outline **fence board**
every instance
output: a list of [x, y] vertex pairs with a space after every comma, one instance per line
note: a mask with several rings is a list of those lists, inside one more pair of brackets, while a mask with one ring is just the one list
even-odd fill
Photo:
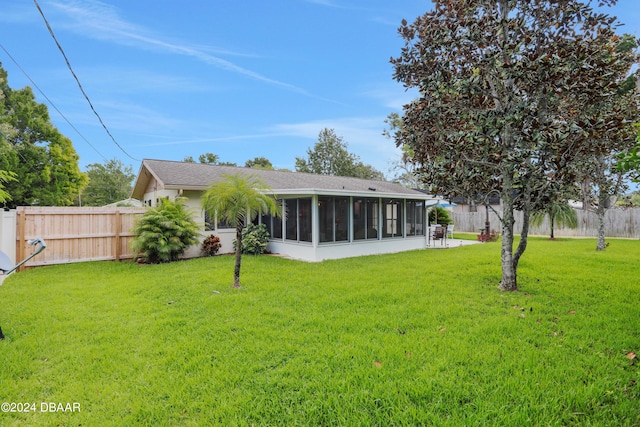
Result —
[[130, 243], [133, 238], [132, 229], [135, 223], [135, 218], [145, 213], [145, 208], [115, 207], [17, 207], [16, 251], [19, 255], [17, 260], [22, 260], [34, 251], [27, 243], [31, 238], [42, 237], [47, 243], [47, 249], [24, 265], [26, 267], [87, 261], [128, 259], [132, 257]]
[[[629, 238], [640, 239], [640, 208], [614, 208], [606, 211], [605, 218], [605, 234], [608, 237]], [[578, 223], [577, 229], [572, 229], [555, 226], [553, 234], [557, 237], [597, 237], [598, 219], [595, 213], [576, 208]], [[453, 212], [452, 217], [454, 221], [456, 231], [465, 232], [478, 232], [485, 227], [486, 214], [483, 210], [478, 212]], [[550, 235], [550, 224], [547, 216], [539, 227], [530, 227], [529, 235]], [[491, 229], [501, 232], [501, 224], [498, 216], [490, 210], [489, 217]], [[516, 212], [516, 223], [514, 229], [517, 233], [522, 228], [522, 212]]]

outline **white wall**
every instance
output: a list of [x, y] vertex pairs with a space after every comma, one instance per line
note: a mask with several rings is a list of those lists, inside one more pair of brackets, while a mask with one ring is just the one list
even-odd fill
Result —
[[379, 240], [372, 240], [337, 243], [327, 243], [314, 246], [309, 243], [299, 243], [283, 241], [277, 241], [271, 240], [267, 248], [270, 252], [278, 254], [283, 254], [294, 259], [315, 262], [326, 260], [371, 255], [375, 255], [402, 252], [410, 250], [425, 249], [427, 246], [426, 236], [418, 236], [420, 237], [398, 238], [391, 238]]
[[4, 252], [15, 265], [17, 263], [16, 258], [16, 211], [12, 210], [8, 211], [0, 210], [0, 251]]
[[234, 251], [233, 241], [235, 240], [235, 229], [223, 229], [215, 231], [205, 231], [203, 230], [200, 232], [199, 243], [188, 248], [183, 257], [184, 258], [193, 258], [200, 257], [201, 255], [200, 247], [202, 242], [207, 236], [212, 235], [219, 237], [221, 246], [217, 254], [224, 254], [233, 253]]
[[[422, 249], [427, 247], [426, 235], [421, 237], [396, 238], [338, 243], [313, 244], [309, 242], [296, 242], [284, 240], [271, 240], [267, 247], [268, 252], [279, 254], [296, 259], [313, 262], [333, 259], [400, 252], [409, 250]], [[196, 221], [202, 228], [200, 243], [191, 247], [185, 252], [184, 258], [191, 258], [200, 256], [200, 244], [208, 235], [215, 235], [219, 237], [222, 245], [218, 254], [234, 253], [233, 242], [235, 238], [235, 229], [221, 229], [213, 231], [204, 231], [204, 213], [200, 204], [201, 191], [185, 191], [180, 193], [176, 190], [155, 190], [145, 195], [145, 199], [151, 199], [154, 206], [156, 198], [168, 197], [172, 199], [181, 196], [187, 198], [186, 203], [193, 213]], [[317, 223], [318, 214], [317, 209], [317, 196], [312, 197], [312, 222]], [[313, 235], [314, 242], [319, 240], [318, 230], [314, 226]], [[284, 220], [283, 227], [287, 227]]]
[[188, 248], [183, 257], [184, 258], [193, 258], [201, 256], [200, 247], [203, 240], [210, 235], [217, 235], [220, 239], [221, 247], [218, 254], [234, 253], [233, 241], [235, 240], [235, 229], [204, 230], [205, 221], [204, 212], [202, 208], [200, 199], [203, 192], [186, 190], [181, 193], [177, 190], [155, 190], [150, 186], [149, 191], [144, 196], [144, 200], [152, 200], [152, 206], [157, 206], [156, 199], [167, 198], [174, 200], [178, 197], [186, 198], [185, 204], [192, 213], [194, 219], [201, 229], [199, 243]]

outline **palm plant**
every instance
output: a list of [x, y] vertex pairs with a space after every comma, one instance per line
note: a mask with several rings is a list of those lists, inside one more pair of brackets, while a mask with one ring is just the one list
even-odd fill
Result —
[[199, 227], [195, 222], [192, 215], [183, 203], [183, 198], [173, 201], [161, 198], [159, 206], [146, 211], [134, 227], [135, 237], [132, 242], [132, 248], [134, 252], [134, 260], [141, 256], [144, 261], [150, 263], [161, 263], [175, 261], [182, 255], [189, 246], [197, 243], [199, 234]]
[[250, 222], [260, 213], [265, 214], [280, 215], [275, 196], [268, 193], [271, 189], [255, 175], [238, 174], [232, 175], [225, 175], [223, 180], [213, 183], [205, 193], [202, 199], [202, 207], [212, 218], [216, 217], [218, 221], [225, 221], [236, 229], [236, 238], [234, 276], [233, 287], [240, 288], [240, 274], [242, 255], [242, 231], [245, 225]]
[[549, 216], [550, 232], [550, 238], [554, 240], [554, 228], [556, 224], [561, 227], [565, 227], [573, 229], [577, 228], [578, 224], [577, 215], [575, 209], [565, 202], [553, 202], [545, 210], [534, 213], [531, 217], [530, 223], [534, 226], [539, 226], [543, 223], [544, 219], [547, 215]]

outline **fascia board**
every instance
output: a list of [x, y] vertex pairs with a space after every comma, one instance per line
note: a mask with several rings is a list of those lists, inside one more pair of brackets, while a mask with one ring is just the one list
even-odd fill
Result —
[[422, 193], [417, 193], [413, 194], [378, 191], [363, 191], [341, 190], [320, 189], [308, 188], [302, 189], [273, 189], [267, 193], [280, 196], [293, 195], [308, 195], [331, 196], [337, 196], [370, 197], [399, 198], [403, 199], [422, 200], [428, 201], [431, 200], [435, 200], [432, 196]]
[[[427, 207], [439, 203], [442, 199], [437, 199], [430, 195], [418, 192], [414, 194], [401, 193], [377, 191], [361, 191], [339, 190], [320, 189], [310, 188], [302, 188], [298, 189], [271, 189], [265, 193], [277, 196], [308, 196], [312, 195], [325, 196], [335, 196], [372, 197], [395, 198], [417, 200], [423, 200], [428, 202], [432, 201], [434, 203], [427, 203]], [[205, 191], [210, 187], [206, 186], [192, 186], [170, 185], [165, 185], [163, 189], [172, 190]]]

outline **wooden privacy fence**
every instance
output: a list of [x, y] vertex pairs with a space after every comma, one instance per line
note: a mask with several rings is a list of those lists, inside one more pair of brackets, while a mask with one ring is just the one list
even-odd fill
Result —
[[[605, 236], [623, 238], [640, 238], [640, 208], [614, 208], [606, 211], [605, 218]], [[577, 229], [554, 226], [554, 236], [559, 237], [597, 237], [598, 219], [595, 213], [576, 208], [578, 223]], [[485, 227], [486, 215], [484, 208], [476, 212], [453, 212], [452, 216], [455, 226], [455, 231], [466, 232], [478, 232]], [[550, 227], [548, 217], [546, 217], [540, 227], [530, 227], [529, 235], [550, 235]], [[490, 210], [489, 218], [491, 229], [501, 232], [501, 224], [497, 215]], [[516, 222], [514, 230], [518, 234], [522, 226], [522, 212], [516, 212]]]
[[121, 207], [17, 207], [16, 212], [16, 261], [24, 259], [34, 250], [27, 242], [31, 239], [41, 236], [46, 242], [48, 248], [27, 263], [26, 267], [87, 261], [108, 260], [119, 260], [132, 258], [130, 243], [133, 237], [132, 229], [136, 218], [145, 212], [145, 208]]

